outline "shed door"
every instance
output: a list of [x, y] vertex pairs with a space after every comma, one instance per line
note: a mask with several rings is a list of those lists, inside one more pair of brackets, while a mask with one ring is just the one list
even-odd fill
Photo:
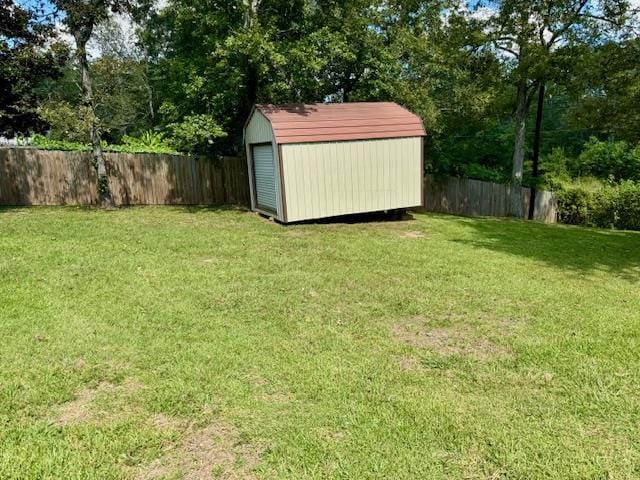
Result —
[[254, 145], [252, 149], [255, 184], [256, 203], [259, 208], [265, 210], [277, 213], [276, 175], [275, 164], [272, 144], [265, 144], [263, 145]]

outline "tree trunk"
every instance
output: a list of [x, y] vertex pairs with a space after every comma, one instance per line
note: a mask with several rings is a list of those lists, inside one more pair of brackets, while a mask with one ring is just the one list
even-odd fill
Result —
[[541, 141], [542, 126], [545, 94], [546, 85], [544, 80], [542, 80], [539, 85], [535, 130], [533, 147], [532, 170], [532, 182], [528, 217], [529, 221], [534, 219], [537, 181], [539, 174], [539, 161]]
[[249, 28], [252, 27], [255, 19], [256, 18], [260, 0], [247, 0], [246, 2], [245, 19], [244, 23], [245, 28]]
[[519, 81], [517, 92], [517, 106], [515, 114], [515, 134], [513, 158], [513, 165], [511, 181], [511, 215], [517, 218], [523, 218], [522, 197], [522, 186], [523, 170], [525, 150], [525, 137], [527, 109], [528, 102], [527, 99], [527, 89], [526, 80]]
[[76, 43], [76, 54], [81, 73], [81, 80], [83, 99], [83, 104], [88, 110], [91, 117], [91, 130], [92, 160], [97, 173], [99, 198], [101, 206], [112, 206], [112, 201], [105, 161], [101, 145], [101, 137], [98, 119], [95, 110], [95, 104], [93, 96], [93, 86], [91, 74], [86, 52], [86, 44], [90, 37], [91, 29], [82, 29], [77, 32], [73, 32]]

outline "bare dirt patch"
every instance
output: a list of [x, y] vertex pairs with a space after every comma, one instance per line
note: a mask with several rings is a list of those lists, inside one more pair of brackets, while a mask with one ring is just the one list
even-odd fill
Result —
[[78, 358], [73, 362], [72, 366], [73, 370], [78, 371], [85, 369], [87, 367], [87, 363], [85, 359], [83, 358]]
[[96, 408], [95, 403], [97, 399], [103, 396], [116, 397], [121, 397], [125, 398], [137, 392], [145, 387], [135, 379], [128, 378], [123, 383], [118, 385], [108, 382], [101, 382], [95, 387], [83, 389], [76, 394], [75, 399], [58, 406], [56, 410], [54, 424], [60, 426], [64, 426], [75, 425], [83, 423], [101, 423], [112, 420], [118, 416], [118, 413], [102, 411]]
[[[252, 471], [259, 461], [259, 455], [256, 450], [245, 444], [239, 443], [237, 430], [232, 426], [223, 422], [217, 422], [202, 428], [188, 426], [185, 438], [182, 442], [167, 449], [164, 455], [153, 462], [137, 475], [137, 480], [152, 480], [164, 478], [178, 478], [186, 480], [201, 480], [215, 478], [227, 480], [254, 479]], [[165, 417], [161, 423], [167, 423]]]
[[398, 357], [398, 363], [402, 370], [407, 371], [415, 371], [420, 369], [420, 364], [419, 360], [414, 357]]
[[155, 429], [167, 431], [178, 431], [184, 429], [186, 424], [183, 420], [160, 413], [157, 413], [151, 418], [150, 423]]
[[417, 231], [407, 231], [399, 233], [401, 238], [414, 239], [423, 238], [426, 236], [423, 232]]
[[396, 339], [417, 348], [426, 348], [434, 351], [444, 356], [466, 356], [482, 360], [509, 355], [508, 349], [492, 342], [488, 339], [479, 335], [469, 326], [461, 325], [444, 328], [431, 328], [422, 316], [413, 317], [393, 326], [393, 333]]

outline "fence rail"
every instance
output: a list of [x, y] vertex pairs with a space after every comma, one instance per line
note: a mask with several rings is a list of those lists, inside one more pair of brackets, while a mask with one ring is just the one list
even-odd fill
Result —
[[[235, 157], [210, 158], [153, 154], [138, 154], [106, 153], [106, 158], [112, 195], [115, 205], [198, 205], [249, 204], [249, 192], [247, 168], [244, 159]], [[0, 153], [0, 205], [89, 205], [98, 203], [97, 180], [90, 153], [76, 152], [46, 151], [26, 148], [1, 148]]]
[[[429, 174], [425, 178], [425, 191], [424, 206], [427, 211], [474, 216], [494, 216], [501, 217], [508, 216], [510, 212], [510, 204], [511, 186], [465, 178], [449, 177], [443, 180], [437, 180]], [[544, 191], [536, 191], [534, 219], [549, 223], [555, 223], [557, 218], [557, 205], [555, 197], [552, 192]], [[528, 213], [531, 193], [530, 188], [522, 188], [522, 195], [523, 211]]]

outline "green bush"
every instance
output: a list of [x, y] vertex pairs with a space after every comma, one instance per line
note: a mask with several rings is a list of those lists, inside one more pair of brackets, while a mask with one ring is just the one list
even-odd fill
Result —
[[502, 183], [507, 183], [509, 179], [504, 173], [496, 169], [475, 163], [469, 163], [471, 164], [462, 165], [460, 174], [465, 177], [489, 182]]
[[38, 116], [49, 125], [49, 139], [65, 142], [75, 142], [82, 143], [90, 141], [91, 118], [91, 114], [87, 107], [76, 107], [65, 101], [46, 101], [38, 109]]
[[138, 137], [134, 137], [126, 135], [122, 137], [122, 144], [118, 145], [110, 145], [106, 148], [111, 151], [130, 153], [148, 153], [171, 154], [177, 154], [178, 152], [171, 146], [162, 133], [149, 131], [145, 131]]
[[603, 227], [632, 230], [640, 230], [640, 183], [636, 183], [631, 181], [624, 181], [617, 185], [606, 187], [599, 191], [595, 198], [592, 220], [593, 225]]
[[557, 192], [559, 215], [559, 220], [563, 223], [597, 227], [636, 230], [640, 230], [640, 184], [629, 180], [616, 184], [601, 184], [596, 187], [583, 184], [577, 184], [566, 186]]
[[172, 132], [172, 143], [182, 151], [190, 152], [206, 150], [212, 143], [215, 138], [220, 138], [228, 136], [219, 125], [214, 121], [213, 117], [206, 115], [190, 115], [185, 117], [183, 121], [179, 123], [170, 124], [169, 127]]
[[569, 164], [570, 173], [575, 177], [588, 176], [594, 176], [602, 179], [627, 180], [640, 181], [640, 146], [633, 146], [623, 141], [601, 141], [596, 138], [591, 137], [578, 157]]
[[34, 134], [31, 139], [31, 146], [44, 150], [80, 151], [90, 151], [92, 147], [88, 144], [71, 141], [52, 139], [40, 134]]
[[[124, 136], [122, 144], [114, 145], [103, 142], [102, 147], [104, 152], [139, 153], [180, 154], [167, 143], [162, 134], [150, 132], [144, 132], [140, 138]], [[52, 139], [36, 133], [31, 139], [31, 146], [44, 150], [81, 151], [91, 151], [91, 145], [87, 143], [81, 143], [69, 141]]]

